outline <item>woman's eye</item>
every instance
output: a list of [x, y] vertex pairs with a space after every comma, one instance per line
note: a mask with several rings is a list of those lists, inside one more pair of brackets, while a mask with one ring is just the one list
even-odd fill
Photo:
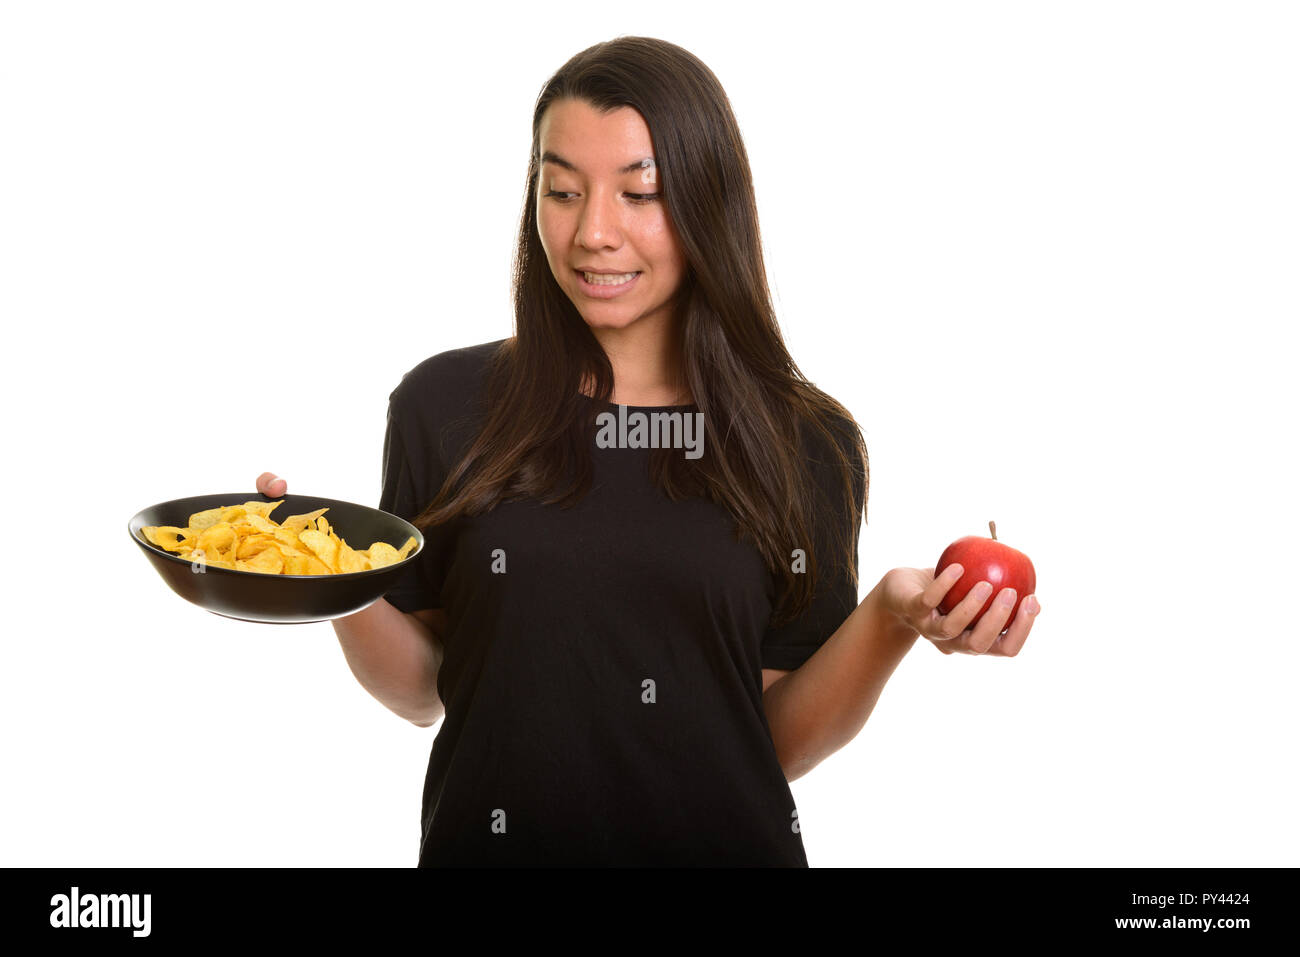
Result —
[[[625, 195], [633, 202], [640, 204], [645, 204], [657, 201], [660, 197], [660, 193], [626, 193]], [[577, 194], [570, 192], [550, 190], [543, 195], [546, 197], [553, 198], [559, 202], [568, 202]]]

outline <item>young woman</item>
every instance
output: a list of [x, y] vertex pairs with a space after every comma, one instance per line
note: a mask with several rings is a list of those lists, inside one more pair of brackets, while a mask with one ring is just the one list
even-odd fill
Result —
[[[419, 865], [808, 865], [789, 784], [853, 738], [865, 723], [884, 685], [919, 634], [946, 652], [1015, 656], [1030, 633], [1035, 601], [1007, 621], [1014, 594], [967, 630], [988, 593], [975, 592], [945, 617], [936, 608], [962, 570], [893, 569], [858, 602], [856, 538], [864, 516], [869, 471], [859, 429], [847, 410], [802, 377], [783, 344], [767, 287], [749, 165], [728, 98], [710, 70], [689, 52], [661, 40], [625, 36], [578, 53], [547, 82], [538, 100], [514, 277], [516, 333], [512, 338], [435, 355], [410, 370], [390, 396], [381, 507], [424, 527], [427, 545], [386, 598], [334, 624], [348, 662], [361, 684], [394, 712], [423, 727], [445, 718], [433, 744], [423, 800]], [[285, 482], [266, 472], [257, 485], [266, 496], [284, 495]]]

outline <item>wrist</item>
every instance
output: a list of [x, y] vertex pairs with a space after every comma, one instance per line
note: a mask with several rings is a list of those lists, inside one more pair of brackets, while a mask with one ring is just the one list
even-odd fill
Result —
[[900, 610], [895, 609], [890, 601], [889, 576], [892, 572], [887, 574], [865, 597], [860, 607], [871, 619], [876, 630], [890, 641], [902, 644], [910, 644], [918, 638], [920, 633], [909, 622]]

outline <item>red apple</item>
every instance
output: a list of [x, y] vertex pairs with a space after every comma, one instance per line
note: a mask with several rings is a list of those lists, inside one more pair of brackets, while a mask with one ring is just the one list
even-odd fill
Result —
[[997, 540], [995, 524], [991, 520], [989, 524], [992, 537], [968, 536], [958, 539], [944, 550], [935, 569], [936, 578], [949, 565], [956, 563], [963, 567], [963, 575], [941, 600], [938, 611], [945, 615], [951, 612], [976, 584], [987, 580], [994, 588], [986, 602], [967, 627], [972, 629], [993, 604], [1001, 590], [1008, 587], [1015, 589], [1017, 596], [1016, 604], [1007, 620], [1007, 628], [1013, 622], [1023, 599], [1034, 592], [1036, 585], [1035, 571], [1031, 561], [1026, 555]]

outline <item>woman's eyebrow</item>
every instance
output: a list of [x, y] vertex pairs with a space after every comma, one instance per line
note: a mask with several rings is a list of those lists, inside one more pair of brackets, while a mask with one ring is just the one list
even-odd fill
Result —
[[[620, 175], [630, 173], [647, 168], [653, 168], [658, 166], [652, 157], [647, 157], [630, 163], [615, 172]], [[541, 157], [541, 163], [553, 163], [573, 172], [581, 172], [575, 165], [551, 151], [544, 151]]]

